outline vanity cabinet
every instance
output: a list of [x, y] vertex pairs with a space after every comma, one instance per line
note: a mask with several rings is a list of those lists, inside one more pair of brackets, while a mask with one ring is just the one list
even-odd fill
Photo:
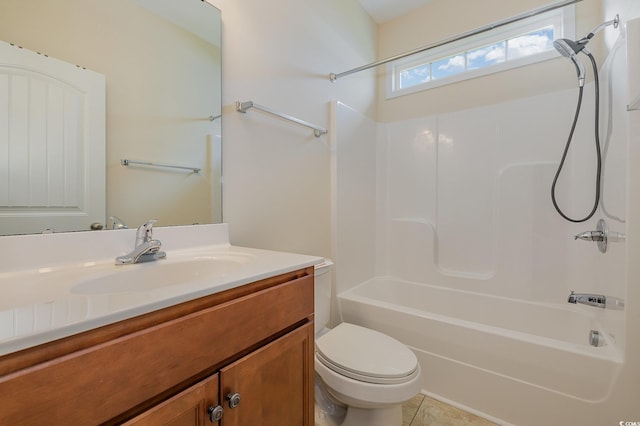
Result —
[[[195, 425], [218, 424], [223, 426], [290, 425], [312, 425], [313, 418], [313, 266], [187, 302], [15, 353], [0, 357], [0, 425], [64, 424]], [[224, 409], [220, 421], [212, 423], [209, 411], [219, 405]]]

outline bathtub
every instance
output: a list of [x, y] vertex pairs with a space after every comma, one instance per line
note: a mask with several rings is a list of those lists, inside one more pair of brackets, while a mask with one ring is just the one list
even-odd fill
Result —
[[[523, 425], [554, 424], [561, 420], [576, 421], [576, 410], [588, 414], [588, 409], [607, 399], [622, 365], [622, 356], [609, 334], [592, 316], [592, 308], [565, 304], [542, 304], [399, 280], [385, 277], [371, 279], [337, 296], [343, 321], [375, 329], [394, 337], [412, 348], [418, 357], [424, 372], [423, 388], [425, 393], [486, 417], [498, 423]], [[604, 345], [597, 347], [589, 345], [589, 330], [597, 330], [604, 339]], [[586, 425], [595, 419], [585, 414]]]

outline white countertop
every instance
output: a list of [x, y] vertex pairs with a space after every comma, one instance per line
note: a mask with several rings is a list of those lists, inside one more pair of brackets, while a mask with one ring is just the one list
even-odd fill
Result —
[[162, 241], [166, 259], [132, 265], [114, 265], [114, 258], [133, 249], [135, 230], [82, 232], [76, 233], [0, 237], [0, 253], [7, 254], [0, 263], [0, 356], [81, 332], [263, 279], [321, 263], [324, 258], [312, 256], [233, 246], [229, 243], [227, 225], [220, 224], [157, 228], [154, 237]]

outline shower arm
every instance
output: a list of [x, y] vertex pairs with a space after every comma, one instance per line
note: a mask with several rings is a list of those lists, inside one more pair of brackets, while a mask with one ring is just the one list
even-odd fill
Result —
[[576, 42], [585, 45], [589, 42], [591, 38], [597, 34], [598, 32], [607, 27], [613, 25], [614, 28], [618, 28], [620, 19], [617, 13], [613, 19], [600, 24], [590, 31], [586, 36]]

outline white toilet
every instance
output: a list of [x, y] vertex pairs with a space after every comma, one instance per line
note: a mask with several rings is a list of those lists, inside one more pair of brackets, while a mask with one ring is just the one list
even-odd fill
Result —
[[326, 328], [329, 322], [331, 297], [331, 271], [333, 264], [329, 259], [315, 267], [315, 355], [316, 389], [315, 426], [402, 426], [402, 405], [421, 391], [421, 373], [420, 366], [414, 353], [400, 342], [380, 332], [348, 323], [342, 323], [332, 329]]

